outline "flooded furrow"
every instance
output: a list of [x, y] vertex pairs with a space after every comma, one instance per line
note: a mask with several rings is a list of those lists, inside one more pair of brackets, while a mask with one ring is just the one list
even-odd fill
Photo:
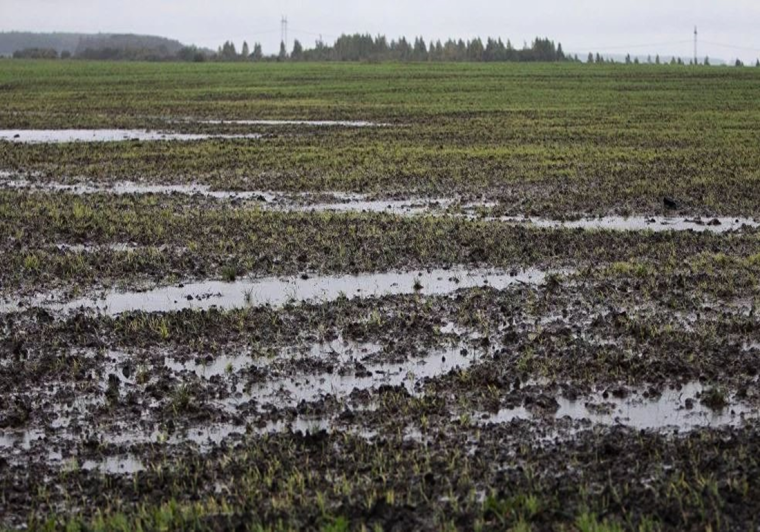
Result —
[[332, 127], [364, 128], [383, 127], [388, 127], [392, 124], [367, 121], [355, 120], [314, 120], [288, 119], [284, 120], [268, 119], [237, 119], [227, 120], [223, 119], [211, 120], [201, 120], [187, 119], [185, 122], [212, 125], [240, 125], [263, 126], [299, 126]]
[[35, 182], [25, 179], [13, 179], [10, 173], [1, 175], [0, 187], [10, 189], [49, 192], [59, 192], [78, 195], [109, 194], [118, 196], [122, 195], [175, 194], [190, 196], [198, 195], [218, 199], [257, 200], [263, 202], [275, 202], [283, 197], [275, 193], [262, 191], [217, 191], [208, 186], [199, 184], [176, 185], [166, 184], [162, 185], [123, 181], [102, 185], [89, 182], [83, 183], [70, 184], [55, 182]]
[[34, 182], [24, 179], [15, 179], [9, 172], [0, 173], [0, 188], [35, 191], [59, 192], [79, 195], [100, 194], [127, 195], [158, 194], [196, 196], [224, 200], [257, 201], [263, 209], [282, 212], [309, 212], [382, 213], [410, 216], [432, 215], [457, 217], [489, 223], [502, 223], [535, 228], [622, 231], [678, 232], [683, 231], [721, 233], [760, 228], [760, 221], [745, 217], [713, 217], [709, 218], [669, 216], [605, 216], [572, 220], [563, 220], [535, 217], [505, 216], [500, 217], [472, 214], [477, 209], [489, 209], [498, 206], [496, 202], [484, 200], [471, 201], [458, 197], [415, 198], [375, 200], [364, 194], [329, 191], [322, 193], [295, 193], [255, 190], [248, 191], [214, 190], [209, 186], [200, 184], [176, 185], [150, 185], [133, 182], [118, 182], [108, 185], [100, 185], [92, 183], [70, 184], [51, 182]]
[[594, 230], [623, 231], [650, 231], [654, 232], [685, 231], [723, 233], [739, 230], [745, 227], [752, 228], [760, 228], [760, 222], [746, 217], [715, 217], [703, 220], [699, 218], [669, 217], [657, 216], [653, 217], [635, 216], [626, 217], [622, 216], [602, 216], [604, 217], [591, 218], [569, 221], [540, 218], [506, 217], [485, 217], [484, 220], [523, 225], [530, 227], [553, 229], [571, 229]]
[[267, 278], [244, 280], [234, 282], [208, 281], [164, 287], [143, 291], [121, 292], [114, 290], [102, 297], [84, 298], [68, 302], [55, 302], [56, 294], [49, 294], [28, 300], [13, 301], [0, 304], [0, 312], [14, 312], [34, 305], [56, 311], [67, 311], [79, 309], [93, 309], [108, 315], [137, 311], [148, 312], [169, 312], [190, 309], [202, 310], [213, 308], [225, 309], [267, 305], [279, 307], [289, 303], [306, 302], [330, 302], [342, 297], [352, 298], [359, 297], [363, 298], [418, 293], [424, 295], [439, 295], [451, 293], [459, 289], [486, 286], [496, 289], [503, 289], [516, 284], [536, 285], [543, 282], [548, 272], [531, 268], [520, 272], [507, 272], [499, 269], [477, 270], [458, 267], [450, 269], [424, 270], [404, 272], [370, 273], [355, 275], [283, 278]]
[[[460, 198], [423, 198], [372, 200], [366, 195], [336, 191], [327, 191], [323, 193], [293, 193], [255, 190], [249, 191], [213, 190], [210, 186], [198, 184], [178, 185], [150, 185], [133, 182], [117, 182], [107, 185], [100, 185], [92, 183], [70, 184], [51, 182], [34, 182], [24, 179], [10, 179], [7, 173], [0, 183], [0, 188], [47, 192], [59, 192], [78, 195], [107, 194], [119, 196], [123, 195], [174, 194], [203, 197], [224, 200], [254, 201], [261, 203], [261, 208], [274, 211], [289, 212], [366, 212], [395, 214], [412, 216], [439, 212], [459, 205], [464, 211], [493, 206], [491, 202], [464, 201]], [[324, 201], [325, 197], [332, 201]]]
[[193, 141], [213, 139], [223, 140], [228, 139], [259, 139], [263, 136], [259, 134], [209, 134], [169, 132], [134, 129], [63, 129], [59, 130], [0, 130], [0, 142], [6, 142], [28, 144], [90, 143], [120, 142], [129, 141]]
[[485, 425], [509, 423], [515, 420], [538, 420], [550, 417], [558, 419], [568, 418], [574, 421], [587, 422], [594, 426], [611, 426], [620, 425], [640, 430], [676, 429], [685, 431], [708, 427], [715, 428], [729, 426], [739, 426], [746, 421], [760, 418], [760, 411], [719, 390], [710, 388], [698, 382], [691, 382], [678, 389], [669, 389], [654, 399], [644, 397], [640, 394], [620, 398], [598, 394], [587, 397], [572, 399], [556, 397], [556, 404], [549, 400], [539, 408], [533, 402], [513, 408], [504, 408], [497, 413], [481, 415], [477, 422]]
[[457, 369], [466, 370], [483, 357], [484, 351], [475, 351], [464, 342], [451, 347], [441, 350], [434, 350], [421, 358], [412, 357], [399, 363], [363, 363], [357, 359], [352, 374], [344, 375], [339, 374], [305, 375], [292, 377], [274, 378], [262, 384], [256, 384], [241, 392], [237, 400], [241, 402], [254, 400], [258, 403], [271, 403], [280, 407], [295, 406], [302, 402], [312, 402], [327, 396], [331, 396], [339, 400], [344, 399], [352, 393], [374, 389], [380, 386], [395, 388], [402, 387], [412, 396], [419, 395], [421, 385], [426, 379], [438, 377]]

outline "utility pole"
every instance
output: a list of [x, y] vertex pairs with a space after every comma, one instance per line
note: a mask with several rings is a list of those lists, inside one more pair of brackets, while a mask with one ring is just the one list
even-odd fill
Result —
[[698, 33], [697, 28], [695, 25], [694, 32], [694, 62], [695, 66], [699, 64], [698, 61]]
[[288, 47], [288, 21], [287, 17], [283, 15], [281, 19], [281, 43], [284, 43], [286, 54]]

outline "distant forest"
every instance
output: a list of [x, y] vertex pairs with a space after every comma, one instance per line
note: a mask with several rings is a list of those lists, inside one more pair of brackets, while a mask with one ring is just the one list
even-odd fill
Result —
[[397, 40], [389, 40], [384, 36], [372, 36], [367, 34], [341, 35], [332, 46], [318, 41], [312, 49], [305, 49], [298, 39], [294, 41], [292, 51], [288, 52], [283, 43], [277, 56], [265, 57], [262, 53], [260, 44], [256, 43], [251, 52], [247, 43], [243, 43], [242, 50], [238, 53], [233, 42], [226, 42], [217, 52], [217, 57], [223, 60], [260, 60], [264, 59], [284, 61], [386, 61], [501, 62], [514, 61], [530, 62], [539, 61], [550, 62], [571, 60], [563, 52], [562, 45], [548, 39], [536, 38], [531, 45], [525, 45], [521, 48], [515, 48], [509, 40], [505, 43], [499, 38], [489, 38], [484, 42], [479, 38], [463, 40], [432, 41], [428, 44], [422, 37], [410, 41], [403, 37]]
[[[312, 48], [305, 48], [299, 40], [295, 40], [291, 51], [282, 43], [277, 54], [265, 54], [260, 43], [254, 43], [251, 48], [245, 41], [239, 51], [233, 41], [227, 41], [215, 51], [186, 45], [176, 40], [153, 36], [125, 34], [92, 34], [9, 32], [0, 34], [0, 56], [37, 59], [64, 59], [75, 58], [91, 60], [229, 62], [290, 61], [297, 62], [320, 61], [361, 62], [551, 62], [580, 61], [577, 55], [566, 54], [561, 44], [546, 38], [538, 38], [517, 48], [509, 40], [505, 42], [499, 38], [435, 41], [427, 42], [424, 38], [389, 40], [385, 37], [366, 34], [341, 35], [331, 46], [318, 40]], [[660, 56], [641, 58], [629, 55], [619, 58], [590, 53], [583, 60], [587, 63], [606, 63], [623, 62], [629, 64], [687, 64], [683, 59], [675, 57], [661, 60]], [[707, 65], [711, 64], [710, 57], [698, 62]], [[738, 59], [734, 66], [745, 66]], [[760, 60], [754, 65], [760, 67]]]
[[309, 50], [296, 39], [290, 52], [282, 43], [278, 54], [265, 55], [260, 44], [256, 42], [251, 48], [245, 41], [239, 51], [230, 40], [215, 51], [184, 45], [178, 41], [154, 36], [129, 35], [52, 33], [48, 34], [22, 32], [0, 33], [0, 55], [18, 58], [77, 58], [94, 60], [201, 61], [524, 61], [564, 61], [572, 59], [565, 55], [561, 46], [548, 39], [536, 38], [531, 45], [515, 48], [509, 40], [505, 43], [500, 39], [489, 38], [484, 43], [481, 39], [436, 41], [428, 44], [423, 38], [390, 40], [385, 37], [358, 34], [340, 36], [332, 46], [319, 41]]
[[[176, 60], [181, 52], [188, 48], [178, 41], [161, 37], [129, 34], [94, 34], [60, 33], [5, 32], [0, 34], [0, 56], [12, 56], [18, 58], [40, 58], [49, 59], [73, 57], [87, 59], [118, 60], [145, 60], [149, 61]], [[208, 51], [195, 50], [201, 53], [213, 53]]]

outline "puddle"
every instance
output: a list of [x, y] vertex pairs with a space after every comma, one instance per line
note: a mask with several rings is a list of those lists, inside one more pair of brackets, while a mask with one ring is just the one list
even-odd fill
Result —
[[482, 351], [475, 351], [464, 343], [454, 347], [442, 350], [437, 350], [421, 358], [413, 358], [397, 363], [361, 364], [353, 375], [335, 375], [301, 376], [275, 380], [251, 387], [238, 402], [254, 399], [258, 401], [271, 400], [279, 406], [298, 404], [302, 401], [311, 402], [329, 394], [341, 400], [353, 392], [372, 389], [385, 385], [394, 387], [404, 386], [410, 395], [419, 395], [418, 387], [426, 379], [444, 375], [455, 369], [467, 369], [484, 355]]
[[284, 420], [280, 421], [267, 423], [265, 427], [253, 430], [258, 434], [272, 434], [286, 432], [290, 431], [294, 433], [300, 432], [304, 434], [312, 434], [317, 433], [323, 430], [328, 431], [332, 430], [333, 420], [329, 418], [309, 417], [303, 417], [299, 416], [295, 420], [289, 421]]
[[192, 134], [143, 130], [97, 129], [88, 130], [70, 129], [68, 130], [0, 130], [0, 141], [30, 144], [47, 143], [52, 144], [77, 142], [82, 143], [90, 143], [135, 141], [192, 141], [212, 139], [260, 139], [262, 135], [256, 134], [223, 135], [219, 134]]
[[81, 469], [88, 471], [97, 470], [103, 473], [112, 474], [133, 474], [145, 470], [143, 463], [134, 456], [129, 455], [125, 456], [108, 457], [101, 461], [87, 460], [81, 465]]
[[[116, 252], [136, 251], [143, 247], [138, 245], [129, 243], [116, 243], [99, 245], [69, 244], [62, 243], [60, 244], [55, 244], [54, 247], [62, 251], [68, 251], [74, 253], [78, 253], [93, 252], [99, 250], [103, 250], [107, 249]], [[163, 250], [163, 248], [154, 248], [159, 250]]]
[[193, 428], [174, 435], [166, 440], [166, 443], [173, 444], [178, 444], [187, 441], [195, 443], [202, 449], [208, 450], [212, 447], [220, 444], [232, 435], [244, 435], [246, 432], [246, 426], [236, 426], [230, 425], [218, 424], [206, 427]]
[[555, 228], [598, 230], [629, 231], [643, 231], [647, 230], [655, 232], [676, 231], [685, 231], [723, 233], [738, 230], [744, 227], [756, 228], [760, 227], [760, 222], [747, 218], [730, 218], [726, 217], [703, 219], [695, 219], [660, 217], [643, 217], [635, 216], [631, 217], [610, 216], [606, 217], [592, 218], [571, 221], [565, 221], [536, 218], [504, 217], [496, 218], [485, 218], [485, 220], [521, 224], [542, 228]]
[[0, 182], [1, 186], [12, 189], [27, 189], [53, 192], [57, 191], [79, 195], [102, 194], [124, 195], [137, 194], [178, 194], [191, 196], [198, 195], [219, 199], [236, 199], [249, 200], [253, 199], [268, 202], [276, 201], [280, 197], [274, 193], [259, 191], [214, 191], [208, 186], [196, 184], [182, 185], [150, 185], [132, 182], [117, 182], [110, 185], [98, 185], [90, 183], [83, 184], [43, 183], [36, 183], [23, 179], [14, 179]]
[[287, 211], [314, 212], [355, 212], [360, 213], [364, 212], [393, 214], [405, 216], [417, 216], [429, 214], [444, 216], [448, 214], [446, 210], [459, 206], [463, 211], [467, 211], [478, 208], [487, 208], [493, 205], [488, 202], [468, 202], [460, 204], [460, 199], [450, 198], [411, 199], [403, 200], [375, 200], [371, 201], [365, 200], [360, 196], [356, 196], [345, 202], [341, 203], [319, 203], [301, 206], [280, 205], [275, 209]]
[[[337, 421], [336, 417], [321, 418], [305, 416], [257, 425], [255, 412], [267, 413], [271, 405], [296, 407], [301, 401], [316, 401], [328, 395], [342, 402], [354, 391], [371, 390], [383, 385], [404, 387], [411, 395], [420, 395], [423, 380], [446, 374], [457, 368], [464, 370], [478, 362], [486, 352], [472, 349], [464, 343], [431, 351], [422, 357], [413, 357], [394, 363], [369, 363], [365, 361], [382, 350], [380, 345], [337, 340], [298, 348], [290, 347], [282, 349], [278, 358], [260, 360], [265, 364], [297, 353], [305, 358], [315, 356], [334, 361], [340, 359], [341, 370], [350, 374], [341, 375], [337, 372], [328, 374], [291, 376], [288, 369], [281, 378], [277, 369], [273, 369], [267, 382], [246, 387], [237, 378], [231, 379], [232, 395], [222, 399], [210, 399], [210, 403], [232, 415], [241, 416], [253, 424], [224, 424], [214, 423], [175, 432], [166, 432], [159, 428], [145, 429], [140, 422], [152, 419], [152, 411], [160, 405], [147, 401], [140, 404], [145, 414], [127, 425], [118, 422], [110, 429], [100, 431], [104, 442], [116, 445], [150, 444], [178, 445], [192, 441], [207, 451], [232, 437], [250, 432], [260, 434], [287, 431], [312, 432], [331, 429]], [[103, 404], [111, 381], [117, 379], [120, 399], [135, 391], [135, 380], [123, 374], [123, 363], [135, 359], [131, 354], [115, 351], [105, 352], [106, 364], [103, 370], [93, 374], [92, 378], [96, 383], [96, 391], [83, 396], [83, 390], [75, 390], [76, 396], [59, 402], [52, 398], [55, 417], [47, 423], [55, 429], [53, 441], [77, 441], [81, 437], [74, 427], [86, 426], [96, 407]], [[250, 356], [222, 356], [207, 364], [183, 363], [167, 358], [161, 362], [176, 371], [190, 371], [205, 379], [232, 371], [239, 371], [254, 362]], [[33, 448], [36, 441], [45, 439], [45, 431], [36, 430], [0, 432], [0, 449], [7, 455], [22, 455]], [[98, 469], [107, 473], [129, 473], [141, 470], [142, 465], [122, 456], [105, 460], [92, 460], [83, 464], [82, 469]]]
[[282, 349], [276, 358], [260, 360], [256, 361], [258, 366], [273, 366], [282, 360], [292, 361], [297, 360], [320, 361], [328, 361], [340, 364], [346, 364], [381, 352], [383, 348], [380, 344], [368, 342], [361, 343], [349, 340], [344, 340], [342, 336], [334, 340], [310, 344], [305, 351], [303, 346], [289, 347]]
[[[324, 430], [331, 431], [336, 420], [334, 417], [321, 417], [299, 416], [292, 420], [271, 421], [258, 426], [235, 425], [227, 423], [215, 423], [207, 426], [190, 428], [168, 436], [156, 430], [150, 433], [124, 432], [104, 435], [104, 441], [115, 445], [152, 444], [180, 445], [184, 443], [194, 443], [201, 453], [209, 452], [234, 437], [242, 438], [249, 434], [263, 436], [287, 432], [311, 434]], [[97, 469], [109, 473], [132, 473], [145, 470], [144, 464], [130, 456], [108, 459], [103, 462], [88, 461], [81, 468]], [[356, 434], [369, 438], [373, 436], [372, 432], [346, 427], [341, 432]]]
[[[455, 369], [465, 370], [480, 361], [487, 351], [473, 349], [465, 343], [429, 351], [422, 357], [411, 356], [398, 362], [371, 363], [366, 361], [381, 351], [380, 345], [337, 340], [331, 342], [281, 349], [279, 357], [254, 361], [250, 356], [222, 356], [207, 364], [181, 363], [168, 357], [160, 361], [174, 371], [189, 371], [205, 379], [236, 372], [254, 363], [270, 364], [296, 353], [305, 359], [313, 356], [336, 363], [336, 370], [331, 373], [291, 376], [291, 370], [285, 368], [281, 377], [273, 367], [266, 382], [245, 386], [238, 376], [229, 380], [231, 394], [222, 399], [209, 399], [209, 403], [229, 414], [247, 419], [251, 424], [212, 424], [167, 433], [158, 428], [146, 429], [139, 423], [152, 419], [152, 411], [160, 405], [149, 400], [140, 403], [145, 413], [127, 424], [117, 423], [109, 429], [100, 431], [104, 442], [119, 445], [148, 444], [152, 443], [174, 445], [192, 441], [205, 449], [210, 449], [231, 437], [249, 432], [260, 434], [289, 430], [307, 432], [331, 429], [337, 418], [333, 417], [324, 419], [307, 416], [285, 421], [256, 423], [257, 411], [264, 414], [272, 407], [295, 407], [302, 401], [317, 401], [329, 395], [339, 401], [344, 401], [355, 391], [368, 391], [383, 386], [402, 387], [415, 397], [422, 393], [421, 386], [426, 379], [444, 375]], [[68, 396], [62, 403], [52, 398], [54, 417], [47, 424], [55, 430], [54, 441], [76, 441], [80, 438], [74, 427], [86, 426], [95, 408], [104, 404], [111, 382], [117, 380], [120, 400], [135, 391], [134, 368], [128, 378], [122, 370], [127, 361], [134, 360], [134, 356], [118, 351], [105, 352], [106, 363], [103, 370], [91, 375], [96, 384], [94, 392], [77, 390], [73, 399]], [[45, 439], [45, 431], [36, 430], [0, 432], [0, 449], [9, 455], [19, 455], [32, 449], [36, 441]], [[105, 472], [127, 473], [139, 470], [139, 466], [115, 457], [104, 462], [92, 461], [81, 466], [86, 469], [99, 469]]]
[[[318, 195], [313, 193], [280, 193], [260, 191], [236, 191], [212, 190], [209, 186], [197, 184], [181, 185], [150, 185], [131, 182], [117, 182], [110, 185], [97, 185], [92, 183], [76, 184], [50, 183], [51, 182], [36, 183], [23, 179], [0, 181], [0, 186], [12, 189], [58, 192], [81, 195], [100, 194], [125, 195], [136, 194], [178, 194], [190, 196], [198, 195], [214, 199], [253, 200], [261, 202], [264, 209], [287, 212], [370, 212], [396, 214], [410, 216], [432, 213], [443, 214], [444, 210], [458, 205], [461, 200], [457, 198], [424, 198], [396, 200], [368, 200], [366, 195], [336, 192], [326, 192], [319, 195], [334, 198], [339, 201], [301, 204], [295, 201], [311, 201]], [[465, 211], [494, 205], [488, 202], [465, 202], [461, 206]]]
[[124, 430], [103, 434], [103, 441], [110, 444], [121, 445], [148, 444], [152, 443], [157, 444], [177, 445], [187, 442], [196, 443], [203, 451], [207, 451], [234, 435], [243, 435], [247, 432], [245, 425], [236, 425], [215, 423], [200, 427], [195, 427], [169, 434], [163, 432], [157, 429], [152, 431], [144, 431]]
[[44, 438], [46, 434], [41, 430], [28, 430], [26, 431], [0, 431], [0, 448], [8, 449], [18, 447], [26, 451], [30, 450], [33, 443]]
[[131, 311], [156, 312], [180, 311], [184, 309], [237, 308], [267, 305], [282, 306], [290, 302], [329, 302], [344, 296], [348, 298], [360, 297], [364, 298], [417, 293], [425, 295], [439, 295], [451, 293], [461, 288], [487, 286], [497, 289], [504, 289], [515, 284], [527, 284], [536, 285], [543, 282], [546, 272], [530, 268], [515, 275], [497, 269], [479, 270], [470, 270], [463, 268], [454, 268], [426, 271], [395, 272], [337, 276], [325, 276], [303, 279], [299, 277], [289, 278], [265, 278], [232, 282], [212, 281], [165, 287], [139, 292], [125, 292], [111, 291], [101, 299], [85, 298], [66, 303], [55, 303], [49, 299], [50, 295], [39, 297], [29, 302], [0, 304], [0, 312], [11, 312], [30, 306], [38, 306], [60, 311], [84, 308], [97, 309], [111, 316]]
[[305, 126], [328, 127], [352, 127], [356, 128], [387, 127], [391, 124], [366, 121], [345, 121], [323, 120], [200, 120], [192, 122], [196, 123], [212, 125], [239, 125], [282, 126]]
[[339, 364], [346, 364], [382, 351], [382, 346], [372, 343], [360, 343], [352, 341], [346, 341], [341, 337], [332, 341], [311, 344], [307, 346], [287, 347], [280, 349], [277, 355], [270, 358], [255, 356], [251, 352], [235, 355], [221, 355], [207, 362], [199, 362], [193, 361], [183, 362], [170, 357], [164, 357], [164, 366], [177, 373], [186, 372], [195, 373], [199, 378], [208, 379], [218, 376], [233, 375], [248, 367], [252, 367], [276, 369], [281, 363], [302, 360], [311, 363], [318, 361], [326, 361]]
[[307, 212], [358, 212], [385, 213], [412, 216], [425, 214], [445, 209], [455, 204], [455, 200], [447, 199], [431, 199], [429, 200], [401, 200], [351, 201], [343, 203], [328, 203], [289, 207], [281, 206], [279, 210]]
[[175, 372], [181, 372], [188, 371], [194, 373], [201, 378], [209, 379], [216, 376], [236, 373], [246, 367], [254, 364], [250, 356], [244, 355], [234, 356], [224, 355], [216, 358], [208, 363], [180, 362], [167, 356], [164, 360], [164, 365], [168, 368]]
[[[566, 417], [578, 421], [586, 420], [598, 425], [622, 425], [641, 430], [659, 430], [669, 428], [685, 430], [707, 427], [740, 426], [745, 419], [755, 419], [760, 417], [760, 411], [738, 402], [729, 401], [729, 405], [723, 410], [713, 410], [701, 403], [699, 397], [706, 389], [699, 383], [690, 383], [677, 390], [667, 389], [657, 400], [650, 400], [639, 396], [625, 399], [605, 398], [598, 394], [583, 400], [573, 401], [560, 397], [556, 398], [559, 408], [554, 416], [558, 419]], [[537, 417], [524, 407], [511, 409], [502, 409], [497, 414], [481, 419], [482, 424], [495, 423], [508, 423], [514, 420], [529, 420]]]
[[453, 322], [447, 322], [444, 326], [440, 327], [439, 332], [443, 335], [453, 335], [460, 338], [468, 338], [471, 340], [476, 340], [482, 338], [482, 334], [478, 332], [461, 326]]

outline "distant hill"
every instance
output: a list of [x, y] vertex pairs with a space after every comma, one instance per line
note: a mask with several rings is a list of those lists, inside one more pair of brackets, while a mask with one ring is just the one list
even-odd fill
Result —
[[162, 37], [130, 34], [94, 34], [72, 33], [43, 33], [21, 32], [0, 32], [0, 56], [12, 56], [14, 52], [32, 48], [47, 49], [55, 49], [59, 54], [64, 51], [74, 54], [80, 53], [87, 49], [92, 50], [114, 49], [123, 50], [162, 50], [169, 54], [175, 54], [185, 46], [178, 41]]

